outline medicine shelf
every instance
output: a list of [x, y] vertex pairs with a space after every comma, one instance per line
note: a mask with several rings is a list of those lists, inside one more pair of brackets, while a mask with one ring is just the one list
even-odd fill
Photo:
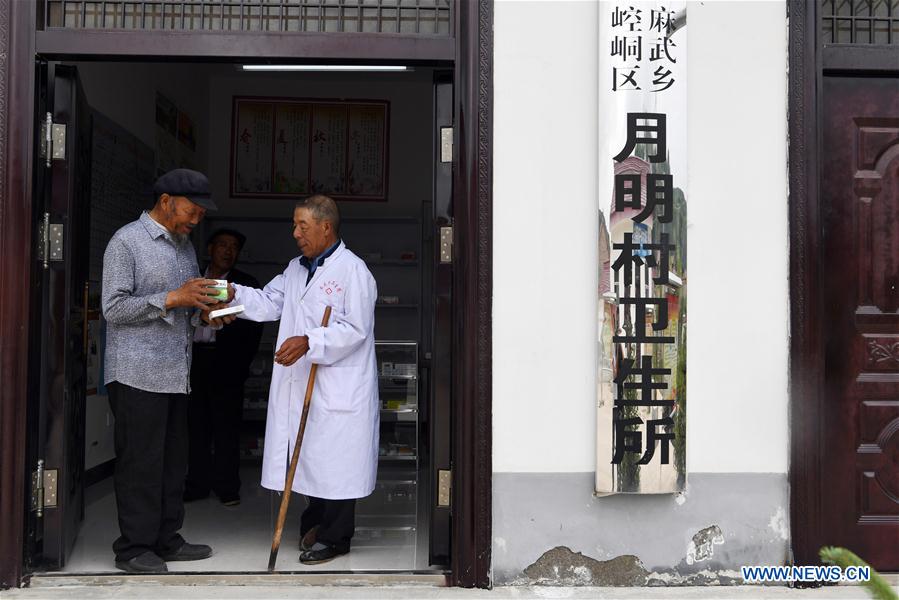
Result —
[[415, 424], [417, 421], [417, 409], [382, 409], [380, 410], [381, 422], [405, 422], [411, 424]]

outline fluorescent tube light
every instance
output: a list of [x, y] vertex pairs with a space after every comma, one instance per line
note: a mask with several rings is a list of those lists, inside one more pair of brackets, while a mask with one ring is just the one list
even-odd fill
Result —
[[284, 64], [280, 65], [268, 64], [243, 64], [241, 70], [248, 71], [329, 71], [335, 72], [372, 71], [389, 72], [410, 71], [412, 68], [401, 65], [310, 65]]

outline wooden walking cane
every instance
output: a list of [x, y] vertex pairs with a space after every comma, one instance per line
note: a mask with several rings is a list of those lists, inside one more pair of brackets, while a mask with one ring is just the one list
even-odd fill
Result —
[[[279, 513], [274, 533], [268, 567], [268, 572], [273, 572], [276, 562], [292, 490], [292, 485], [297, 467], [309, 409], [318, 365], [314, 363], [311, 367], [305, 395], [301, 419], [296, 441], [285, 484], [284, 492], [282, 496]], [[332, 307], [327, 306], [322, 321], [322, 327], [327, 327]]]

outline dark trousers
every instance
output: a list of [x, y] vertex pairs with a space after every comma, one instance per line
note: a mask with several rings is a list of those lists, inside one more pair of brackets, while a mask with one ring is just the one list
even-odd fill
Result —
[[115, 441], [116, 461], [114, 479], [120, 536], [113, 544], [116, 560], [125, 561], [151, 550], [161, 555], [178, 550], [185, 541], [178, 532], [183, 525], [184, 511], [182, 496], [187, 463], [188, 440], [187, 435], [187, 396], [183, 394], [152, 393], [114, 382], [108, 385], [110, 406], [115, 418]]
[[191, 374], [191, 393], [189, 403], [189, 466], [186, 487], [188, 496], [205, 496], [211, 489], [223, 500], [236, 497], [240, 490], [239, 466], [240, 462], [239, 445], [243, 405], [243, 383], [216, 368], [216, 349], [214, 344], [205, 346], [194, 344]]
[[305, 535], [312, 527], [318, 526], [316, 533], [316, 542], [335, 547], [341, 552], [348, 552], [355, 528], [355, 499], [337, 500], [324, 499], [308, 496], [309, 503], [301, 517], [301, 536]]

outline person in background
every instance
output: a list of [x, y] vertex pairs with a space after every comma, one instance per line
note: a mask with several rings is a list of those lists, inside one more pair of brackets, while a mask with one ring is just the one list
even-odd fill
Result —
[[[184, 495], [185, 502], [206, 498], [212, 490], [225, 506], [233, 506], [240, 503], [240, 451], [239, 444], [244, 396], [244, 384], [249, 374], [249, 367], [256, 354], [262, 334], [263, 324], [243, 320], [232, 323], [228, 328], [219, 330], [203, 327], [197, 328], [194, 337], [189, 406], [189, 466]], [[234, 268], [247, 237], [233, 229], [219, 229], [210, 236], [207, 247], [210, 259], [203, 276], [212, 279], [223, 279], [245, 286], [259, 288], [259, 283], [253, 276]]]
[[[211, 298], [213, 281], [199, 277], [196, 254], [188, 236], [209, 211], [216, 208], [210, 196], [207, 178], [200, 172], [180, 168], [162, 175], [155, 184], [156, 206], [116, 232], [109, 241], [103, 259], [102, 290], [102, 312], [107, 324], [104, 379], [115, 419], [114, 440], [116, 455], [114, 482], [120, 536], [113, 544], [117, 569], [137, 573], [167, 571], [166, 562], [205, 559], [213, 553], [208, 545], [187, 543], [179, 533], [185, 516], [182, 497], [188, 456], [187, 413], [192, 342], [195, 328], [208, 318], [208, 311], [222, 305]], [[234, 319], [230, 316], [212, 321], [214, 328]]]

